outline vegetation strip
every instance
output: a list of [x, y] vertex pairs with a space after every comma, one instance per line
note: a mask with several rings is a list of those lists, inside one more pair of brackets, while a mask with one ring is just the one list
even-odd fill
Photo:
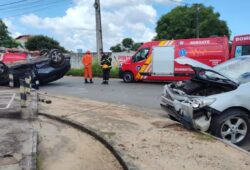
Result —
[[105, 138], [96, 133], [94, 129], [92, 129], [89, 127], [84, 126], [84, 125], [79, 123], [72, 120], [71, 120], [64, 118], [52, 115], [50, 115], [46, 113], [38, 113], [38, 115], [44, 116], [50, 119], [55, 120], [68, 125], [83, 132], [88, 134], [89, 135], [93, 137], [104, 145], [114, 156], [118, 161], [124, 170], [128, 170], [129, 169], [127, 165], [124, 160], [123, 160], [119, 154], [109, 142], [104, 139]]

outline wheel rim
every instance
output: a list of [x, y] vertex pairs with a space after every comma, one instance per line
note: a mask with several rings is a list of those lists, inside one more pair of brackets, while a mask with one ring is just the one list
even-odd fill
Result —
[[223, 123], [221, 127], [221, 137], [226, 140], [230, 142], [235, 144], [240, 142], [246, 137], [248, 129], [246, 121], [243, 118], [239, 117], [234, 117], [230, 118]]
[[132, 76], [129, 74], [125, 74], [124, 78], [125, 76], [125, 81], [128, 82], [130, 82], [132, 80]]
[[4, 73], [5, 69], [4, 65], [1, 63], [0, 64], [0, 74]]
[[60, 52], [53, 52], [51, 57], [53, 62], [58, 63], [60, 63], [62, 59], [61, 54]]

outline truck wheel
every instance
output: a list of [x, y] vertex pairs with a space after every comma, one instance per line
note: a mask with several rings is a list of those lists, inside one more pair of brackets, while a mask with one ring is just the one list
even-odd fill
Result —
[[130, 72], [125, 72], [123, 75], [123, 81], [126, 83], [130, 83], [134, 81], [134, 77], [132, 73]]
[[226, 111], [222, 114], [213, 116], [210, 129], [211, 129], [211, 133], [214, 135], [230, 142], [237, 145], [241, 145], [248, 139], [250, 127], [250, 123], [248, 118], [248, 114], [244, 111], [240, 109], [233, 109]]
[[65, 58], [61, 51], [57, 49], [53, 49], [55, 50], [51, 50], [49, 56], [51, 65], [57, 67], [55, 66], [59, 66], [63, 64], [65, 60]]
[[6, 65], [2, 62], [0, 62], [0, 76], [4, 75], [4, 73], [5, 75], [8, 69]]

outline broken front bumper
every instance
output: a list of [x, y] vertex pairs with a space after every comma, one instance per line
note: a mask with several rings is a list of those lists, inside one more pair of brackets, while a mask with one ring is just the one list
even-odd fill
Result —
[[[161, 102], [160, 104], [162, 108], [168, 112], [168, 114], [184, 125], [186, 128], [191, 129], [195, 129], [203, 131], [207, 131], [209, 129], [211, 120], [211, 116], [207, 116], [209, 115], [206, 108], [193, 108], [193, 107], [186, 99], [188, 98], [177, 94], [174, 94], [168, 87], [166, 90], [166, 94], [161, 96]], [[184, 100], [179, 100], [182, 98]]]

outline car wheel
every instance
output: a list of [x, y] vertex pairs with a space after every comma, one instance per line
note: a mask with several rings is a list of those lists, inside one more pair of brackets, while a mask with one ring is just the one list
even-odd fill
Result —
[[217, 115], [212, 118], [211, 127], [211, 133], [216, 136], [228, 141], [234, 144], [239, 145], [243, 144], [248, 138], [249, 134], [250, 125], [248, 117], [248, 114], [244, 111], [240, 109], [232, 109], [227, 111], [226, 111], [220, 115]]
[[50, 51], [47, 49], [42, 49], [40, 52], [40, 56], [45, 57], [47, 57], [48, 56]]
[[63, 64], [65, 60], [65, 58], [61, 51], [57, 49], [53, 49], [55, 50], [51, 50], [49, 56], [49, 57], [51, 61], [51, 65], [54, 66], [59, 66]]
[[2, 62], [0, 62], [0, 76], [5, 74], [6, 73], [8, 69], [6, 65]]
[[130, 72], [125, 72], [123, 75], [123, 79], [125, 83], [130, 83], [134, 81], [134, 77], [132, 73]]

